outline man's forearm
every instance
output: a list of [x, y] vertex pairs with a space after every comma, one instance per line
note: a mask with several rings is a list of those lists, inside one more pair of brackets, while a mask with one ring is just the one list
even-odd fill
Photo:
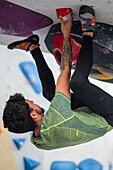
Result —
[[70, 99], [70, 89], [69, 85], [71, 72], [72, 60], [72, 51], [70, 39], [70, 32], [72, 25], [72, 15], [71, 18], [66, 22], [63, 21], [63, 18], [61, 18], [61, 27], [64, 37], [63, 43], [63, 47], [61, 61], [61, 73], [58, 78], [56, 86], [56, 92], [59, 91], [63, 93], [69, 97]]
[[70, 67], [68, 68], [71, 69], [72, 63], [72, 51], [71, 42], [69, 37], [64, 37], [63, 43], [63, 47], [61, 61], [61, 70], [64, 70], [66, 66]]

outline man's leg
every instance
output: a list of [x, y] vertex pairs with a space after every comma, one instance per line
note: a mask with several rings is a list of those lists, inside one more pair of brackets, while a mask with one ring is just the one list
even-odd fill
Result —
[[38, 71], [39, 75], [43, 88], [43, 95], [47, 100], [51, 101], [53, 99], [55, 92], [55, 83], [53, 75], [45, 60], [41, 51], [39, 47], [38, 48], [34, 45], [31, 45], [29, 49], [31, 53], [33, 58], [35, 61]]
[[32, 35], [34, 36], [31, 36], [23, 40], [17, 41], [12, 43], [8, 45], [8, 48], [13, 50], [14, 49], [21, 49], [26, 51], [30, 51], [34, 59], [39, 73], [40, 79], [42, 83], [43, 89], [43, 95], [47, 100], [51, 101], [54, 96], [55, 92], [55, 84], [53, 75], [51, 71], [45, 61], [41, 51], [39, 47], [39, 37], [36, 35]]
[[74, 110], [80, 107], [86, 106], [86, 105], [80, 98], [75, 95], [75, 93], [71, 93], [71, 109]]
[[91, 68], [93, 64], [93, 50], [91, 33], [85, 32], [87, 33], [83, 33], [83, 44], [78, 57], [76, 69], [72, 77], [71, 81], [70, 86], [72, 90], [78, 98], [79, 98], [92, 110], [96, 113], [99, 114], [105, 118], [108, 122], [110, 124], [113, 126], [113, 97], [98, 87], [94, 85], [89, 82], [88, 78]]
[[75, 94], [77, 96], [91, 109], [95, 112], [99, 114], [104, 117], [106, 117], [109, 113], [109, 115], [113, 114], [113, 97], [98, 87], [94, 85], [89, 82], [88, 78], [93, 62], [93, 52], [92, 41], [92, 37], [88, 36], [84, 35], [86, 36], [83, 36], [83, 44], [80, 52], [78, 57], [77, 66], [75, 71], [72, 77], [70, 86], [72, 90]]

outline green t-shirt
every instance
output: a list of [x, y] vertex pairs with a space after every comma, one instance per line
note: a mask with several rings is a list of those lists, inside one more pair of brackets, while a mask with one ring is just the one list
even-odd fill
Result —
[[50, 150], [65, 147], [81, 144], [92, 140], [104, 135], [105, 134], [113, 128], [107, 123], [107, 122], [104, 118], [99, 115], [94, 113], [87, 107], [82, 107], [75, 110], [71, 110], [70, 99], [64, 94], [60, 92], [57, 92], [50, 105], [49, 109], [46, 114], [40, 126], [40, 137], [36, 138], [32, 134], [31, 138], [31, 142], [38, 148], [46, 150]]

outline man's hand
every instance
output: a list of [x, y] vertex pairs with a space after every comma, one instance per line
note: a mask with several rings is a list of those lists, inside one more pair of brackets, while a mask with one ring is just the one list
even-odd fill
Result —
[[71, 14], [71, 16], [70, 19], [66, 22], [62, 19], [64, 18], [60, 16], [61, 28], [62, 31], [65, 38], [70, 37], [70, 30], [71, 32], [73, 18]]

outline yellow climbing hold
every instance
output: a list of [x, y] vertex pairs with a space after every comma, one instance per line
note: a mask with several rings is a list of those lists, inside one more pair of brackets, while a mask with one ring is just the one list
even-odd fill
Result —
[[113, 70], [102, 67], [98, 66], [97, 68], [99, 72], [101, 72], [102, 74], [106, 74], [105, 75], [110, 77], [113, 78]]
[[111, 77], [100, 72], [100, 69], [99, 71], [95, 70], [91, 70], [90, 75], [90, 77], [95, 79], [104, 80], [113, 79], [113, 77]]

